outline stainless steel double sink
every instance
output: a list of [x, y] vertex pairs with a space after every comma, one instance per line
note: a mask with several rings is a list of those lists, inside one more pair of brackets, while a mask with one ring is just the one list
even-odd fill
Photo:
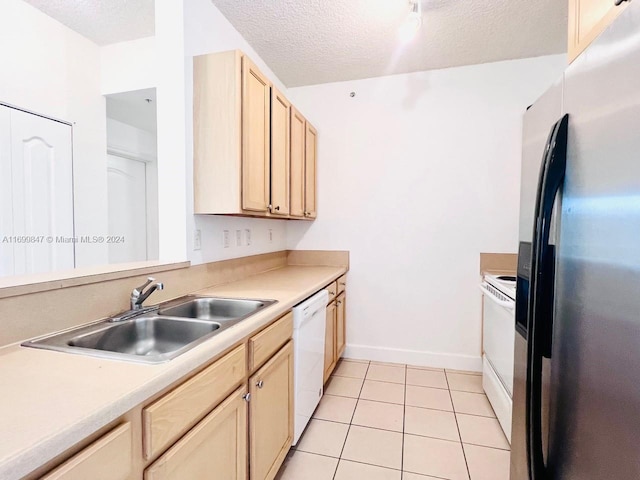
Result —
[[189, 295], [160, 305], [136, 311], [127, 312], [121, 316], [104, 319], [94, 323], [30, 340], [22, 344], [24, 346], [115, 359], [147, 363], [162, 363], [170, 360], [276, 302], [271, 300], [238, 299]]

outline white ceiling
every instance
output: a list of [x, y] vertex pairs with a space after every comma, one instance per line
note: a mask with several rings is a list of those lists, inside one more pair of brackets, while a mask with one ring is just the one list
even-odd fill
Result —
[[154, 134], [157, 132], [157, 121], [156, 88], [146, 89], [115, 94], [106, 95], [106, 117], [119, 121]]
[[411, 43], [402, 47], [397, 34], [409, 11], [409, 0], [212, 0], [287, 87], [373, 77], [385, 75], [561, 53], [566, 52], [567, 36], [567, 0], [423, 0], [423, 26], [418, 35]]
[[26, 2], [75, 31], [101, 46], [109, 44], [137, 39], [154, 35], [154, 12], [155, 0], [25, 0]]

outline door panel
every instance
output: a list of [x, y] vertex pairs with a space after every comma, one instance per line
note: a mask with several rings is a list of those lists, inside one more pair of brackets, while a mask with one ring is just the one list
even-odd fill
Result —
[[271, 213], [275, 215], [281, 215], [285, 216], [289, 214], [289, 183], [290, 161], [290, 104], [282, 94], [276, 89], [272, 87], [271, 112]]
[[246, 210], [264, 212], [268, 211], [270, 174], [270, 83], [247, 57], [242, 57], [242, 75], [243, 79], [242, 98], [242, 121], [243, 125], [242, 138], [243, 149], [242, 154], [242, 207]]
[[252, 480], [260, 480], [273, 479], [277, 473], [282, 462], [292, 443], [293, 434], [293, 344], [290, 340], [278, 353], [250, 378], [250, 476]]
[[346, 297], [345, 293], [341, 293], [336, 300], [336, 331], [335, 335], [336, 339], [336, 361], [343, 354], [346, 344], [346, 325], [345, 321], [346, 311]]
[[117, 263], [141, 261], [147, 260], [147, 223], [146, 192], [146, 163], [108, 154], [108, 231], [110, 236], [123, 237], [125, 242], [109, 243], [109, 264]]
[[11, 165], [11, 146], [10, 109], [0, 105], [0, 276], [14, 275], [14, 244], [8, 241], [4, 242], [2, 237], [13, 235], [13, 199]]
[[[71, 126], [13, 109], [11, 113], [13, 212], [13, 235], [41, 237], [42, 240], [14, 245], [15, 275], [74, 269], [73, 191]], [[62, 238], [71, 239], [65, 242]]]
[[336, 343], [335, 344], [336, 318], [336, 303], [332, 302], [327, 306], [326, 313], [325, 344], [324, 369], [324, 381], [326, 382], [330, 375], [335, 365]]
[[305, 176], [304, 162], [305, 156], [305, 118], [291, 105], [291, 136], [290, 141], [291, 145], [290, 152], [290, 216], [304, 217], [305, 189], [304, 190]]
[[309, 218], [316, 218], [317, 214], [316, 207], [317, 158], [317, 132], [314, 127], [308, 123], [306, 124], [305, 143], [305, 216]]

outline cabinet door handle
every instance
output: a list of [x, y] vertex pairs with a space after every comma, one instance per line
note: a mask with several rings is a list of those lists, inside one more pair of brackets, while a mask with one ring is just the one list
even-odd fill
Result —
[[627, 2], [630, 0], [615, 0], [614, 4], [616, 5], [614, 6], [620, 6], [623, 2]]
[[342, 304], [342, 302], [340, 301], [336, 301], [336, 305], [338, 305], [338, 306]]
[[264, 385], [263, 381], [261, 380], [257, 382], [256, 385], [259, 389], [262, 389]]
[[344, 286], [346, 286], [346, 283], [344, 282], [339, 282], [339, 285]]
[[242, 396], [242, 397], [246, 402], [250, 402], [251, 396], [251, 394], [249, 393], [247, 393]]
[[277, 211], [281, 210], [280, 209], [280, 206], [276, 206], [275, 209]]
[[330, 296], [334, 296], [335, 294], [335, 292], [330, 291], [328, 292]]

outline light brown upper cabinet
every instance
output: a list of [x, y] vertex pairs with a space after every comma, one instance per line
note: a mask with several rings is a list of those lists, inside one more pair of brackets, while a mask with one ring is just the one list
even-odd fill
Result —
[[271, 92], [271, 192], [270, 212], [274, 215], [288, 216], [289, 210], [290, 160], [290, 139], [291, 123], [290, 113], [291, 105], [283, 95], [273, 86]]
[[616, 6], [614, 0], [569, 0], [568, 50], [569, 61], [570, 63], [577, 58], [580, 54], [599, 34], [603, 32], [626, 7], [629, 2], [623, 1], [620, 5]]
[[290, 215], [296, 217], [304, 217], [305, 207], [305, 138], [306, 120], [295, 107], [291, 106], [290, 113], [291, 120], [290, 149]]
[[270, 191], [270, 173], [271, 83], [241, 51], [231, 51], [194, 57], [194, 214], [267, 215]]
[[315, 128], [307, 122], [305, 136], [305, 217], [310, 218], [316, 218], [317, 214], [316, 207], [316, 193], [317, 171], [317, 132]]
[[290, 173], [291, 177], [290, 185], [291, 189], [290, 216], [309, 219], [315, 219], [317, 215], [316, 202], [316, 180], [317, 158], [317, 130], [291, 105], [291, 157], [290, 161], [291, 165]]
[[243, 123], [242, 132], [242, 206], [245, 211], [267, 212], [269, 204], [270, 170], [270, 119], [271, 83], [246, 56], [242, 56], [242, 119]]
[[316, 217], [316, 166], [317, 132], [245, 54], [237, 50], [194, 57], [194, 213], [285, 218], [301, 218], [312, 219]]

